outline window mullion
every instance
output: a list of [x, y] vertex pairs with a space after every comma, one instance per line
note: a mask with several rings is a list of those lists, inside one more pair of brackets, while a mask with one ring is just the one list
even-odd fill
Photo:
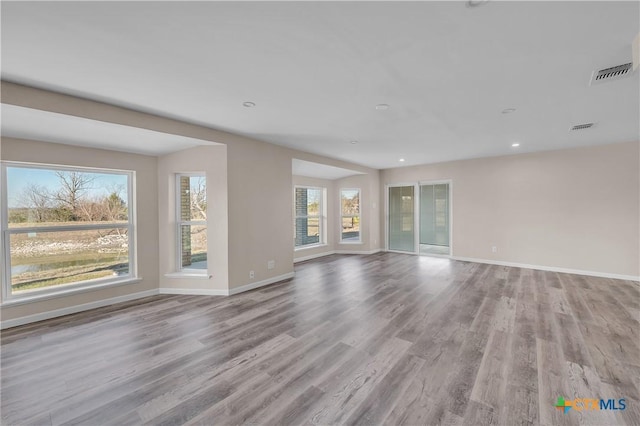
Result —
[[72, 225], [55, 226], [55, 225], [44, 227], [31, 227], [11, 228], [4, 230], [10, 234], [35, 233], [58, 232], [71, 231], [92, 230], [109, 229], [128, 228], [132, 226], [128, 221], [123, 223], [117, 224], [108, 223], [102, 224]]

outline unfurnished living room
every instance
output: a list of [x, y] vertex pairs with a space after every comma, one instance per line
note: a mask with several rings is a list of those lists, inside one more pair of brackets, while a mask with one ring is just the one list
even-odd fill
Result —
[[0, 278], [0, 424], [9, 425], [640, 425], [640, 1], [522, 1], [472, 0], [395, 2], [1, 1]]

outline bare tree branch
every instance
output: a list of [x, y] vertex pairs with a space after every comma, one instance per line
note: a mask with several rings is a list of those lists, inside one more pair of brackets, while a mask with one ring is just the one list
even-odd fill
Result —
[[42, 222], [46, 221], [48, 211], [51, 206], [51, 202], [52, 196], [50, 192], [46, 187], [32, 183], [26, 186], [19, 197], [19, 202], [30, 210], [30, 214], [34, 215], [33, 221], [37, 222]]
[[[207, 216], [206, 181], [204, 177], [198, 177], [196, 181], [196, 184], [191, 186], [190, 193], [190, 202], [192, 211], [196, 211], [201, 217], [196, 219], [201, 219], [206, 220]], [[192, 178], [192, 180], [196, 179], [196, 178]]]
[[85, 173], [74, 171], [57, 171], [55, 173], [59, 180], [61, 188], [54, 194], [54, 198], [61, 206], [70, 210], [72, 215], [72, 220], [77, 220], [81, 215], [80, 205], [86, 196], [88, 189], [90, 189], [95, 177]]

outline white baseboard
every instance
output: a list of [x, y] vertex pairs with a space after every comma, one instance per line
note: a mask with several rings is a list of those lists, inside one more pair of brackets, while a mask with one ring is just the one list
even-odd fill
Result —
[[0, 329], [4, 329], [41, 321], [58, 317], [94, 309], [119, 303], [161, 294], [198, 295], [227, 296], [240, 293], [295, 277], [293, 272], [287, 274], [281, 275], [257, 282], [230, 289], [198, 289], [166, 288], [154, 289], [111, 298], [88, 303], [26, 316], [8, 320], [0, 321]]
[[196, 289], [174, 288], [159, 288], [159, 294], [197, 295], [220, 296], [228, 296], [240, 293], [258, 288], [281, 281], [289, 279], [294, 277], [294, 272], [285, 274], [252, 283], [229, 289]]
[[232, 295], [255, 289], [261, 287], [281, 281], [293, 278], [295, 275], [294, 271], [289, 273], [285, 274], [274, 277], [264, 280], [229, 289], [228, 291], [228, 295]]
[[452, 260], [466, 261], [470, 262], [488, 264], [503, 266], [514, 267], [564, 273], [590, 276], [625, 280], [636, 281], [640, 281], [640, 276], [625, 275], [608, 273], [593, 271], [579, 270], [566, 268], [536, 265], [500, 261], [465, 257], [453, 256]]
[[49, 311], [8, 320], [0, 321], [0, 329], [4, 329], [9, 328], [49, 319], [62, 316], [76, 313], [124, 302], [142, 298], [157, 295], [159, 291], [156, 289], [144, 291], [111, 298], [55, 310]]
[[337, 254], [344, 254], [363, 255], [369, 255], [377, 253], [383, 250], [379, 249], [375, 249], [373, 250], [366, 251], [350, 250], [335, 250], [334, 253]]
[[332, 250], [327, 252], [319, 253], [312, 255], [296, 258], [294, 259], [294, 263], [296, 263], [314, 259], [331, 255], [336, 254], [346, 254], [365, 255], [369, 255], [377, 253], [383, 251], [382, 249], [376, 249], [367, 251], [347, 250]]
[[[4, 329], [89, 310], [124, 302], [160, 294], [206, 295], [219, 296], [226, 296], [240, 293], [292, 278], [296, 275], [292, 272], [264, 280], [229, 289], [193, 289], [163, 288], [144, 291], [69, 307], [26, 316], [8, 320], [0, 321], [0, 329]], [[537, 265], [473, 258], [454, 256], [452, 260], [466, 261], [471, 262], [556, 272], [625, 280], [640, 281], [640, 276], [616, 274]], [[355, 254], [366, 255], [378, 253], [382, 249], [376, 249], [369, 251], [359, 251], [337, 250], [295, 259], [294, 263], [334, 254]]]
[[159, 288], [159, 294], [187, 295], [196, 295], [219, 296], [228, 296], [228, 290], [224, 289], [207, 289], [173, 288]]
[[324, 252], [297, 258], [294, 259], [294, 264], [296, 263], [314, 259], [327, 256], [334, 254], [335, 254], [335, 251], [331, 250], [331, 251]]

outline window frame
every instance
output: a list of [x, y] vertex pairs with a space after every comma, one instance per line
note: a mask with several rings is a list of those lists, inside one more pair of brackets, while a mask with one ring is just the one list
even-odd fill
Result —
[[[294, 230], [293, 239], [294, 251], [310, 248], [319, 247], [327, 244], [326, 228], [327, 214], [327, 192], [326, 188], [306, 185], [294, 185], [293, 196], [293, 219]], [[320, 204], [318, 209], [319, 213], [317, 216], [298, 216], [296, 210], [296, 192], [298, 189], [315, 190], [319, 190], [321, 194], [320, 200]], [[312, 243], [300, 245], [296, 245], [297, 225], [297, 220], [307, 218], [318, 218], [319, 228], [319, 241], [316, 243]]]
[[[339, 224], [340, 244], [361, 244], [362, 242], [362, 192], [360, 188], [340, 188], [339, 193], [339, 199], [340, 219]], [[344, 191], [357, 191], [359, 200], [359, 210], [357, 215], [345, 215], [342, 209], [342, 195]], [[358, 240], [349, 239], [351, 240], [343, 240], [343, 218], [355, 218], [355, 217], [359, 218], [360, 228], [358, 232]]]
[[[75, 292], [88, 291], [106, 286], [127, 284], [139, 281], [138, 275], [137, 262], [135, 171], [129, 170], [26, 162], [2, 160], [0, 164], [1, 195], [0, 220], [0, 261], [3, 271], [0, 278], [1, 282], [2, 303], [45, 299]], [[50, 226], [34, 226], [15, 228], [9, 228], [8, 217], [8, 189], [7, 168], [40, 169], [54, 171], [123, 175], [127, 175], [127, 199], [128, 219], [127, 223], [116, 223]], [[16, 234], [118, 229], [127, 228], [128, 260], [129, 271], [126, 275], [85, 280], [40, 289], [15, 295], [12, 291], [11, 276], [11, 261], [10, 236]]]
[[197, 275], [208, 276], [209, 266], [209, 258], [208, 254], [209, 242], [207, 237], [207, 269], [188, 268], [182, 267], [182, 226], [205, 226], [208, 232], [208, 227], [207, 220], [185, 221], [181, 220], [181, 204], [180, 177], [205, 177], [205, 192], [209, 185], [206, 183], [207, 177], [205, 172], [185, 172], [175, 174], [175, 204], [176, 232], [175, 249], [176, 254], [175, 261], [176, 263], [175, 274], [180, 275]]

